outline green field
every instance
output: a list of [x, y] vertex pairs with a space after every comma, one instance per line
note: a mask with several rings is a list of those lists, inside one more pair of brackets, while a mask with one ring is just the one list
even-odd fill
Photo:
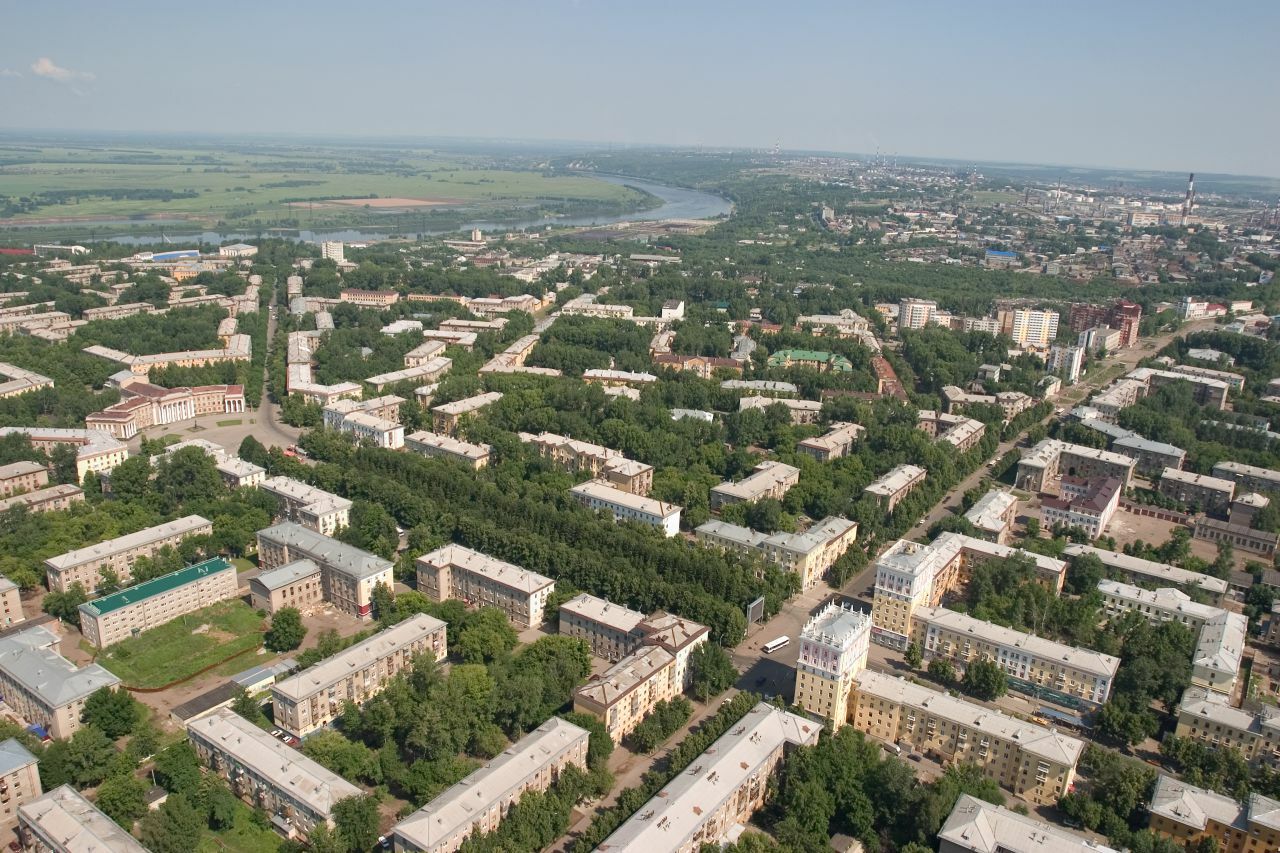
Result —
[[[428, 149], [372, 149], [305, 146], [255, 146], [253, 150], [43, 147], [0, 143], [0, 225], [150, 220], [162, 222], [297, 227], [338, 222], [367, 222], [397, 216], [420, 216], [442, 207], [487, 210], [572, 205], [637, 208], [647, 203], [646, 194], [588, 177], [547, 174], [532, 161], [436, 153]], [[370, 205], [333, 205], [332, 200], [374, 197], [439, 202], [436, 206], [397, 207], [393, 212]]]
[[189, 676], [236, 653], [254, 649], [261, 646], [264, 622], [248, 605], [239, 600], [230, 600], [183, 616], [169, 623], [109, 647], [97, 658], [97, 662], [122, 679], [126, 686], [146, 688], [159, 687]]

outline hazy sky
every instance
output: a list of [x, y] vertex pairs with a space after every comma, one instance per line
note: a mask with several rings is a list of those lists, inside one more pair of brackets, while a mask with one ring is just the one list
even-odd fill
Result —
[[9, 0], [0, 5], [0, 128], [580, 139], [605, 142], [813, 149], [993, 160], [1279, 175], [1280, 2], [1148, 0], [1050, 3], [1039, 0], [915, 2], [696, 0], [677, 2], [529, 0], [522, 2], [204, 2]]

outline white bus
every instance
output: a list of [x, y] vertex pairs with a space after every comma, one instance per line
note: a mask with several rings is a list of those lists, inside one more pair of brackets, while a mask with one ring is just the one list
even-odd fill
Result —
[[790, 636], [782, 636], [770, 641], [764, 645], [762, 650], [764, 654], [770, 654], [786, 646], [790, 643]]

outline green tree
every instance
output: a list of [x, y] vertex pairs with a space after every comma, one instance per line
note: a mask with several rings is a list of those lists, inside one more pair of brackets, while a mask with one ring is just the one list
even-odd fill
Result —
[[84, 725], [76, 731], [68, 743], [66, 758], [66, 765], [72, 778], [79, 787], [86, 787], [96, 785], [108, 775], [117, 753], [111, 741], [100, 729], [92, 725]]
[[565, 720], [586, 730], [590, 733], [587, 758], [589, 767], [595, 769], [605, 767], [614, 747], [613, 741], [602, 721], [592, 714], [581, 712], [571, 712], [562, 715]]
[[145, 799], [148, 786], [130, 772], [113, 774], [105, 779], [98, 787], [95, 804], [114, 821], [127, 829], [147, 811]]
[[228, 829], [234, 824], [239, 805], [239, 801], [221, 777], [206, 774], [202, 779], [201, 797], [207, 816], [207, 823], [210, 828], [216, 830]]
[[267, 719], [263, 711], [263, 704], [261, 700], [251, 695], [245, 688], [241, 687], [236, 691], [236, 695], [232, 702], [232, 710], [242, 717], [256, 724], [266, 723]]
[[145, 709], [123, 688], [103, 688], [99, 689], [86, 700], [82, 714], [82, 721], [94, 725], [110, 738], [114, 739], [132, 733], [142, 720]]
[[504, 656], [515, 647], [519, 639], [518, 635], [502, 611], [493, 607], [483, 607], [479, 610], [468, 615], [465, 623], [461, 630], [455, 651], [466, 663], [483, 663]]
[[372, 848], [377, 841], [379, 824], [378, 804], [379, 800], [376, 794], [370, 793], [345, 798], [333, 804], [332, 812], [338, 836], [342, 839], [349, 853], [364, 853]]
[[689, 663], [692, 694], [699, 702], [705, 702], [725, 691], [737, 681], [739, 674], [728, 654], [721, 646], [708, 641], [697, 646], [690, 655]]
[[979, 698], [990, 701], [1002, 696], [1007, 690], [1008, 683], [1007, 676], [1003, 669], [993, 661], [985, 658], [971, 662], [966, 668], [962, 683], [963, 690]]
[[158, 783], [171, 793], [182, 792], [193, 792], [199, 789], [201, 774], [198, 758], [188, 742], [183, 740], [166, 748], [156, 755], [154, 766]]
[[79, 629], [79, 606], [90, 599], [82, 584], [77, 581], [65, 593], [52, 591], [45, 596], [42, 603], [42, 609], [47, 613]]
[[286, 607], [277, 611], [272, 615], [270, 627], [264, 636], [264, 645], [272, 651], [281, 652], [289, 651], [299, 647], [306, 635], [306, 629], [302, 622], [300, 613], [296, 608]]
[[162, 805], [143, 819], [139, 835], [144, 845], [154, 853], [190, 853], [197, 848], [206, 822], [187, 796], [182, 793], [171, 793]]
[[923, 655], [919, 642], [912, 641], [906, 649], [904, 657], [907, 664], [913, 669], [919, 669], [923, 661]]
[[937, 681], [945, 685], [953, 685], [956, 679], [955, 667], [949, 659], [939, 657], [931, 660], [928, 666], [927, 671], [930, 676]]

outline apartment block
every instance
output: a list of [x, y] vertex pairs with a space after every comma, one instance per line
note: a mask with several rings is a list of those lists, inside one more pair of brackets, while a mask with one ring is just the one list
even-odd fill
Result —
[[1171, 367], [1171, 372], [1201, 379], [1208, 379], [1223, 382], [1234, 392], [1238, 393], [1244, 390], [1245, 378], [1243, 374], [1191, 365], [1179, 364]]
[[601, 720], [614, 742], [618, 743], [648, 716], [659, 702], [668, 701], [681, 693], [683, 686], [676, 677], [674, 656], [659, 646], [642, 646], [618, 661], [601, 675], [593, 677], [574, 691], [573, 698], [574, 710], [591, 714]]
[[363, 290], [351, 288], [340, 290], [339, 301], [350, 303], [362, 308], [374, 308], [385, 309], [395, 304], [399, 299], [399, 294], [393, 290]]
[[1029, 450], [1018, 462], [1016, 484], [1020, 488], [1036, 492], [1048, 491], [1054, 482], [1065, 476], [1086, 479], [1118, 478], [1122, 490], [1131, 487], [1136, 462], [1133, 458], [1117, 453], [1051, 439], [1044, 439]]
[[382, 692], [390, 681], [400, 673], [410, 669], [419, 655], [430, 655], [437, 663], [447, 656], [446, 623], [426, 614], [417, 615], [384, 630], [272, 686], [273, 720], [276, 725], [297, 736], [304, 737], [331, 724], [341, 714], [345, 701], [359, 705]]
[[105, 432], [98, 430], [89, 430], [12, 426], [0, 428], [0, 438], [14, 434], [23, 434], [28, 438], [34, 448], [48, 452], [61, 445], [68, 445], [75, 448], [77, 459], [77, 478], [81, 481], [90, 470], [98, 474], [107, 473], [130, 456], [127, 445]]
[[192, 515], [46, 559], [45, 564], [50, 590], [66, 592], [76, 583], [80, 583], [86, 591], [91, 592], [100, 585], [102, 571], [112, 570], [120, 581], [128, 581], [132, 575], [132, 565], [140, 557], [151, 557], [167, 546], [177, 547], [186, 538], [213, 534], [212, 522], [200, 516]]
[[251, 358], [252, 343], [250, 335], [238, 334], [232, 336], [222, 348], [139, 355], [134, 355], [99, 345], [85, 347], [83, 352], [124, 365], [137, 377], [145, 379], [149, 374], [150, 370], [173, 366], [184, 367], [197, 367], [226, 362], [248, 362]]
[[799, 387], [792, 383], [773, 380], [744, 380], [737, 379], [721, 381], [720, 386], [724, 390], [747, 391], [759, 396], [774, 397], [793, 397], [799, 395]]
[[57, 652], [59, 637], [44, 626], [36, 626], [0, 638], [0, 692], [9, 708], [28, 723], [40, 726], [51, 738], [64, 739], [71, 737], [81, 726], [81, 716], [86, 699], [100, 688], [117, 686], [121, 680], [101, 666], [91, 663], [80, 669]]
[[963, 793], [938, 833], [939, 853], [1020, 853], [1034, 851], [1041, 853], [1120, 853], [1115, 850], [1061, 828]]
[[556, 434], [545, 432], [535, 436], [528, 433], [520, 433], [519, 438], [523, 443], [531, 445], [541, 457], [573, 473], [585, 473], [593, 479], [601, 479], [610, 483], [616, 488], [641, 496], [647, 495], [652, 486], [653, 472], [652, 466], [629, 459], [620, 452], [609, 448]]
[[1254, 711], [1230, 705], [1230, 697], [1204, 688], [1191, 686], [1184, 691], [1177, 709], [1176, 737], [1196, 740], [1213, 750], [1224, 748], [1237, 749], [1248, 762], [1280, 769], [1280, 711], [1272, 705], [1257, 702]]
[[1266, 492], [1280, 491], [1280, 471], [1273, 470], [1232, 461], [1224, 461], [1215, 464], [1212, 470], [1213, 476], [1234, 481], [1243, 491]]
[[190, 721], [187, 726], [188, 740], [199, 758], [213, 773], [226, 780], [235, 794], [244, 801], [265, 811], [274, 827], [291, 838], [305, 839], [317, 825], [332, 826], [332, 807], [338, 801], [363, 794], [362, 790], [227, 708], [221, 708]]
[[1113, 656], [1071, 646], [974, 618], [966, 614], [939, 607], [920, 607], [913, 612], [911, 640], [920, 647], [926, 659], [943, 658], [950, 660], [962, 671], [974, 660], [989, 660], [997, 664], [1020, 692], [1042, 695], [1048, 693], [1071, 698], [1098, 707], [1107, 702], [1120, 660]]
[[501, 754], [394, 826], [392, 836], [396, 853], [455, 853], [469, 836], [489, 833], [497, 828], [512, 806], [528, 791], [544, 791], [555, 782], [566, 767], [572, 766], [585, 771], [586, 767], [589, 732], [557, 717], [549, 720], [509, 747]]
[[424, 431], [417, 431], [404, 437], [404, 445], [407, 450], [429, 457], [450, 459], [461, 463], [475, 471], [488, 465], [492, 448], [487, 444], [473, 444], [445, 435]]
[[258, 532], [257, 537], [260, 566], [264, 573], [299, 560], [309, 559], [320, 567], [323, 598], [341, 611], [362, 619], [372, 619], [372, 593], [379, 583], [391, 589], [394, 582], [391, 562], [375, 555], [318, 533], [297, 523], [286, 522]]
[[821, 335], [831, 333], [840, 338], [855, 338], [870, 331], [869, 322], [851, 309], [843, 309], [836, 315], [824, 314], [802, 315], [797, 318], [795, 327], [797, 331], [809, 328], [814, 335]]
[[1082, 370], [1085, 351], [1081, 346], [1052, 346], [1045, 366], [1048, 372], [1061, 378], [1068, 383], [1073, 384], [1079, 380]]
[[1018, 500], [1012, 493], [997, 489], [993, 489], [980, 498], [965, 514], [965, 518], [972, 524], [980, 537], [999, 544], [1007, 544], [1012, 534], [1012, 526], [1016, 518], [1018, 507]]
[[[405, 354], [404, 359], [404, 367], [409, 368], [418, 367], [431, 362], [441, 356], [447, 345], [444, 341], [432, 340], [427, 340]], [[451, 367], [451, 359], [443, 359], [447, 361]]]
[[21, 505], [31, 512], [43, 512], [69, 509], [74, 504], [84, 500], [84, 492], [80, 487], [66, 484], [57, 485], [29, 492], [20, 493], [8, 498], [0, 499], [0, 513]]
[[749, 396], [739, 399], [739, 411], [745, 411], [753, 409], [766, 409], [772, 405], [780, 405], [787, 409], [793, 424], [810, 424], [818, 422], [821, 412], [822, 404], [817, 401], [789, 399], [778, 399], [762, 396]]
[[1153, 623], [1172, 621], [1187, 626], [1197, 637], [1192, 663], [1192, 684], [1227, 695], [1232, 695], [1237, 682], [1247, 636], [1247, 619], [1241, 614], [1195, 602], [1178, 589], [1168, 588], [1149, 590], [1104, 579], [1098, 584], [1107, 614], [1114, 615], [1125, 612], [1137, 612]]
[[1235, 483], [1231, 480], [1184, 471], [1174, 468], [1166, 468], [1162, 471], [1158, 487], [1159, 494], [1185, 505], [1193, 511], [1201, 511], [1215, 515], [1226, 516], [1234, 494]]
[[1193, 586], [1210, 596], [1212, 603], [1221, 604], [1228, 591], [1228, 581], [1208, 575], [1157, 562], [1081, 544], [1071, 543], [1064, 548], [1063, 556], [1069, 558], [1096, 556], [1107, 568], [1108, 573], [1130, 583], [1180, 587]]
[[697, 853], [706, 844], [722, 846], [735, 826], [746, 823], [763, 804], [769, 782], [790, 750], [816, 743], [822, 726], [763, 702], [751, 710], [740, 723], [721, 736], [683, 772], [678, 775], [610, 835], [597, 849], [611, 853]]
[[321, 577], [321, 569], [316, 563], [308, 559], [301, 559], [261, 573], [249, 582], [251, 606], [273, 614], [284, 607], [291, 607], [302, 612], [308, 612], [324, 602], [324, 587]]
[[933, 322], [933, 315], [937, 308], [937, 303], [933, 301], [913, 298], [907, 298], [900, 301], [898, 307], [898, 326], [899, 330], [907, 329], [914, 330], [922, 329]]
[[91, 644], [101, 649], [218, 602], [237, 597], [239, 588], [235, 566], [221, 557], [210, 559], [124, 589], [79, 606], [81, 632]]
[[53, 388], [54, 382], [50, 378], [8, 363], [0, 362], [0, 387], [0, 399], [11, 397], [43, 388]]
[[559, 615], [559, 634], [580, 638], [588, 643], [593, 654], [611, 661], [617, 661], [635, 651], [642, 644], [645, 633], [642, 627], [647, 618], [644, 614], [587, 593], [582, 593], [561, 605]]
[[1043, 526], [1051, 529], [1057, 527], [1082, 530], [1090, 540], [1100, 537], [1106, 530], [1117, 509], [1122, 490], [1120, 480], [1114, 477], [1100, 478], [1080, 478], [1064, 476], [1060, 482], [1061, 497], [1041, 496], [1041, 519]]
[[838, 422], [830, 425], [828, 432], [823, 435], [800, 440], [797, 444], [797, 451], [810, 456], [819, 462], [827, 462], [847, 456], [852, 450], [853, 446], [865, 432], [865, 427], [857, 424]]
[[857, 539], [858, 523], [836, 516], [830, 516], [801, 533], [787, 533], [763, 534], [748, 528], [712, 519], [695, 529], [697, 541], [747, 556], [754, 555], [798, 575], [805, 590], [814, 587]]
[[919, 410], [917, 426], [930, 436], [953, 446], [959, 452], [964, 453], [976, 447], [985, 434], [985, 424], [980, 421], [960, 415], [940, 412], [933, 410]]
[[791, 488], [799, 481], [800, 473], [799, 469], [776, 461], [766, 460], [759, 463], [747, 477], [738, 482], [726, 481], [713, 488], [710, 493], [710, 506], [713, 511], [731, 504], [743, 502], [752, 502], [766, 498], [781, 500]]
[[31, 461], [19, 461], [9, 464], [0, 466], [0, 496], [8, 496], [20, 492], [30, 492], [43, 488], [48, 485], [48, 470], [44, 465]]
[[610, 512], [616, 521], [631, 521], [656, 527], [667, 537], [675, 536], [679, 531], [681, 507], [631, 493], [615, 487], [610, 482], [596, 479], [582, 483], [570, 489], [570, 494], [580, 503], [591, 510]]
[[1113, 451], [1133, 458], [1137, 461], [1136, 472], [1148, 476], [1157, 476], [1167, 469], [1181, 470], [1185, 462], [1186, 451], [1167, 443], [1152, 441], [1134, 433], [1117, 439], [1110, 445]]
[[1197, 405], [1213, 407], [1220, 410], [1225, 409], [1230, 386], [1221, 380], [1194, 374], [1162, 370], [1143, 367], [1131, 371], [1127, 376], [1146, 385], [1149, 393], [1163, 386], [1180, 382], [1187, 382], [1191, 385], [1194, 399]]
[[1083, 752], [1085, 742], [1054, 730], [1017, 720], [996, 710], [896, 677], [865, 669], [856, 677], [849, 704], [849, 722], [860, 731], [882, 742], [899, 744], [925, 754], [945, 764], [962, 763], [976, 765], [987, 777], [1033, 804], [1054, 804], [1071, 789], [1077, 763]]
[[937, 607], [946, 593], [968, 582], [972, 566], [994, 559], [1020, 558], [1027, 561], [1039, 582], [1058, 595], [1064, 583], [1066, 565], [1063, 561], [956, 533], [944, 533], [926, 545], [903, 539], [898, 541], [878, 559], [873, 606], [872, 641], [895, 648], [905, 649], [909, 642], [914, 614], [920, 606]]
[[0, 827], [10, 827], [18, 821], [18, 811], [20, 807], [39, 798], [43, 791], [37, 767], [38, 760], [16, 738], [10, 738], [0, 743]]
[[1160, 773], [1151, 797], [1149, 808], [1149, 827], [1153, 833], [1190, 849], [1204, 839], [1215, 839], [1219, 853], [1267, 853], [1280, 849], [1280, 802], [1253, 792], [1244, 804], [1217, 793], [1191, 785]]
[[1023, 347], [1043, 349], [1051, 345], [1057, 336], [1059, 321], [1059, 312], [1048, 310], [1024, 309], [1015, 309], [1013, 313], [1011, 335], [1014, 342]]
[[356, 411], [345, 415], [335, 427], [337, 431], [351, 435], [359, 442], [367, 442], [384, 449], [400, 449], [405, 445], [404, 427], [400, 424], [362, 411]]
[[466, 351], [472, 351], [478, 338], [477, 333], [469, 331], [458, 331], [443, 329], [423, 331], [424, 338], [428, 340], [436, 340], [444, 342], [450, 346], [455, 346]]
[[6, 577], [0, 575], [0, 628], [6, 628], [25, 621], [25, 616], [22, 607], [19, 587]]
[[1097, 411], [1099, 418], [1110, 423], [1116, 423], [1119, 412], [1134, 405], [1146, 395], [1148, 389], [1146, 383], [1133, 379], [1123, 378], [1090, 399], [1089, 406]]
[[896, 467], [867, 486], [863, 491], [876, 497], [886, 512], [890, 512], [917, 486], [925, 480], [927, 472], [924, 468], [914, 465], [904, 464]]
[[18, 837], [23, 850], [38, 853], [96, 853], [103, 850], [112, 853], [150, 853], [147, 849], [69, 785], [63, 785], [18, 807]]
[[520, 629], [534, 627], [542, 623], [544, 609], [555, 583], [552, 579], [457, 544], [448, 544], [416, 559], [417, 589], [435, 602], [458, 598], [471, 607], [495, 607], [503, 611], [512, 623]]
[[498, 392], [487, 392], [457, 401], [433, 407], [433, 432], [455, 436], [461, 419], [501, 400], [503, 395]]
[[[451, 370], [452, 362], [451, 358], [436, 356], [402, 369], [368, 377], [363, 381], [379, 393], [385, 388], [407, 382], [418, 384], [437, 382]], [[442, 343], [437, 340], [428, 343]], [[406, 360], [410, 360], [410, 356], [406, 356]]]
[[295, 522], [325, 536], [331, 536], [340, 528], [347, 526], [352, 502], [347, 499], [289, 477], [277, 476], [262, 480], [258, 486], [259, 490], [272, 495], [278, 502], [277, 521]]
[[793, 703], [808, 712], [828, 721], [834, 730], [840, 728], [847, 720], [848, 697], [855, 676], [865, 668], [869, 652], [872, 621], [870, 615], [848, 604], [830, 603], [807, 621], [801, 633], [799, 655], [796, 667], [796, 690]]

